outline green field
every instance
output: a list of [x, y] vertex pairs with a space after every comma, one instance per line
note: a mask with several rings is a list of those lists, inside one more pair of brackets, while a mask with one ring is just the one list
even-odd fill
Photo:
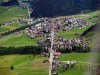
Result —
[[62, 37], [70, 39], [76, 37], [75, 34], [81, 34], [91, 26], [88, 26], [82, 29], [74, 28], [70, 29], [72, 30], [64, 31], [60, 31], [56, 34], [58, 34], [58, 36], [62, 36]]
[[0, 13], [4, 11], [4, 10], [8, 8], [9, 7], [6, 7], [0, 6]]
[[[43, 61], [44, 60], [48, 58], [36, 56], [30, 55], [8, 55], [6, 56], [0, 56], [0, 68], [4, 68], [2, 69], [0, 69], [0, 75], [47, 75], [48, 71], [48, 63], [42, 63]], [[14, 67], [14, 70], [10, 70], [11, 65], [15, 66]]]
[[[6, 55], [4, 56], [0, 56], [0, 68], [4, 68], [5, 69], [0, 69], [0, 75], [47, 75], [48, 73], [49, 64], [47, 63], [43, 63], [43, 60], [49, 59], [45, 57], [44, 57], [29, 55]], [[74, 53], [70, 54], [63, 54], [60, 58], [61, 61], [71, 60], [75, 60], [79, 63], [76, 64], [82, 64], [82, 62], [86, 62], [88, 57], [88, 54], [84, 53]], [[62, 72], [59, 74], [63, 75], [67, 75], [65, 74], [70, 75], [77, 75], [79, 73], [81, 75], [82, 75], [83, 72], [79, 70], [77, 71], [70, 70]], [[15, 69], [14, 70], [10, 70], [11, 65], [13, 65]], [[9, 68], [6, 68], [7, 67]]]
[[13, 35], [9, 35], [2, 38], [0, 38], [0, 45], [3, 46], [7, 46], [5, 47], [12, 46], [18, 47], [21, 46], [27, 46], [34, 45], [32, 46], [36, 45], [39, 38], [40, 37], [32, 39], [30, 38], [25, 34], [21, 34], [17, 35], [19, 34], [15, 35], [17, 34], [11, 34]]
[[0, 27], [0, 33], [4, 32], [18, 28], [24, 26], [24, 25], [18, 23], [14, 23], [9, 25], [8, 26]]
[[[9, 9], [1, 14], [0, 15], [0, 22], [1, 24], [7, 22], [8, 22], [13, 19], [16, 19], [22, 17], [27, 17], [28, 15], [27, 14], [27, 10], [20, 7], [16, 7], [18, 6], [14, 7], [13, 7]], [[5, 7], [1, 7], [0, 9], [3, 9]]]

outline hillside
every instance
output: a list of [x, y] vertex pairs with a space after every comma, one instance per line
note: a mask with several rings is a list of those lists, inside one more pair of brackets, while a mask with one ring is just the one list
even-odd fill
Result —
[[[31, 16], [38, 17], [46, 16], [47, 17], [52, 17], [59, 16], [70, 15], [80, 13], [85, 13], [93, 11], [95, 11], [95, 10], [100, 8], [100, 0], [85, 0], [87, 1], [83, 0], [41, 0], [43, 1], [39, 0], [27, 0], [26, 1], [30, 1], [31, 9], [32, 7], [33, 11], [31, 15]], [[1, 5], [6, 6], [19, 5], [19, 1], [25, 1], [25, 0], [0, 0]]]
[[[10, 9], [9, 7], [3, 7], [3, 6], [0, 6], [0, 12], [2, 13], [0, 14], [0, 24], [11, 21], [12, 19], [16, 19], [21, 17], [27, 17], [27, 10], [20, 7], [18, 7], [19, 6], [11, 7]], [[9, 8], [9, 9], [8, 8]]]
[[68, 14], [72, 15], [71, 14], [81, 13], [83, 11], [84, 12], [88, 12], [93, 11], [97, 8], [99, 8], [100, 1], [98, 0], [33, 0], [31, 3], [33, 11], [31, 15], [33, 16], [40, 17], [45, 16], [52, 17], [53, 15], [53, 17], [61, 15], [70, 15]]

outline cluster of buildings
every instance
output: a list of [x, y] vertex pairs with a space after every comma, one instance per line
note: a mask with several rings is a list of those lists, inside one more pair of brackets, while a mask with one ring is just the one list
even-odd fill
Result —
[[44, 18], [40, 18], [38, 19], [44, 21], [36, 25], [29, 28], [26, 28], [25, 31], [26, 34], [30, 36], [29, 37], [33, 38], [34, 37], [40, 35], [44, 35], [46, 33], [51, 33], [51, 31], [54, 24], [54, 31], [57, 32], [60, 30], [64, 30], [64, 31], [77, 27], [79, 29], [81, 29], [87, 26], [88, 23], [83, 19], [79, 18], [70, 18], [60, 19], [56, 19]]
[[[53, 49], [54, 50], [58, 52], [81, 52], [80, 49], [82, 50], [88, 47], [88, 45], [92, 42], [88, 40], [86, 40], [83, 38], [78, 37], [71, 39], [66, 39], [62, 37], [58, 37], [56, 35], [54, 40], [53, 44], [54, 42]], [[50, 49], [51, 45], [51, 39], [49, 38], [42, 40], [39, 42], [37, 43], [42, 47], [43, 47], [44, 52], [45, 51], [48, 51]]]
[[[51, 33], [52, 29], [53, 20], [45, 19], [41, 18], [43, 19], [39, 19], [41, 20], [44, 21], [40, 23], [35, 25], [36, 26], [31, 26], [30, 28], [26, 28], [25, 31], [25, 33], [31, 37], [39, 36], [40, 35], [44, 35], [46, 33]], [[57, 31], [61, 28], [59, 26], [61, 25], [57, 23], [55, 23], [54, 27], [55, 31]], [[55, 20], [55, 22], [56, 22], [56, 21]]]
[[64, 30], [66, 30], [76, 27], [79, 29], [81, 29], [85, 27], [87, 27], [85, 26], [89, 24], [83, 19], [81, 18], [67, 18], [69, 19], [65, 19], [63, 20], [65, 27], [64, 25]]

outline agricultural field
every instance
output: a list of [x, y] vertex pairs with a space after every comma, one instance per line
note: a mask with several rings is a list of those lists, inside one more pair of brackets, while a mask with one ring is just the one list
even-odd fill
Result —
[[76, 37], [75, 33], [76, 34], [79, 34], [80, 35], [91, 26], [88, 26], [82, 29], [74, 28], [70, 29], [72, 30], [64, 31], [60, 31], [56, 34], [58, 34], [58, 36], [62, 36], [62, 37], [70, 39]]
[[[27, 17], [28, 15], [27, 14], [27, 10], [22, 8], [18, 6], [13, 6], [15, 7], [12, 7], [4, 12], [0, 14], [0, 24], [11, 21], [13, 19], [17, 19], [23, 17]], [[0, 9], [3, 9], [5, 7], [0, 7]]]
[[[48, 63], [43, 63], [43, 59], [44, 60], [48, 58], [38, 56], [28, 55], [9, 55], [5, 56], [0, 56], [0, 75], [47, 75], [48, 71]], [[14, 70], [12, 70], [9, 68], [13, 65], [14, 66]], [[1, 69], [2, 68], [4, 69]]]
[[10, 30], [11, 30], [24, 26], [23, 24], [15, 23], [2, 27], [0, 27], [0, 33], [9, 31]]
[[[48, 65], [50, 64], [46, 63], [43, 63], [44, 60], [48, 59], [47, 57], [43, 57], [31, 55], [7, 55], [3, 56], [0, 56], [0, 68], [4, 68], [0, 70], [0, 75], [47, 75], [48, 73], [48, 69], [49, 69]], [[63, 54], [60, 58], [61, 61], [71, 60], [75, 60], [78, 61], [77, 65], [82, 64], [87, 61], [88, 55], [87, 53], [74, 53], [70, 54]], [[66, 74], [70, 75], [74, 75], [78, 73], [81, 75], [83, 74], [83, 71], [77, 70], [78, 71], [69, 70], [68, 71], [60, 72], [60, 75], [66, 75]], [[9, 68], [13, 65], [14, 66], [14, 70], [12, 70]]]
[[0, 13], [7, 9], [9, 7], [6, 7], [0, 6]]
[[29, 38], [26, 34], [21, 34], [17, 35], [15, 34], [11, 34], [13, 35], [9, 35], [4, 37], [0, 39], [0, 45], [5, 47], [6, 45], [6, 47], [13, 46], [17, 47], [22, 46], [32, 46], [36, 45], [39, 38], [35, 38], [33, 39]]
[[63, 75], [67, 75], [65, 74], [72, 75], [78, 75], [76, 74], [80, 75], [84, 75], [84, 72], [86, 71], [82, 71], [80, 68], [80, 66], [85, 65], [90, 63], [88, 62], [87, 62], [89, 55], [88, 53], [72, 53], [70, 54], [63, 54], [60, 58], [61, 61], [65, 61], [68, 60], [66, 61], [71, 60], [76, 60], [77, 61], [76, 68], [78, 69], [72, 68], [74, 69], [70, 69], [66, 71], [61, 72], [60, 74]]

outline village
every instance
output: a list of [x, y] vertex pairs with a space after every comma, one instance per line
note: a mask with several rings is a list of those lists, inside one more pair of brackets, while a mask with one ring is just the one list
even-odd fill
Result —
[[[98, 54], [94, 55], [94, 54], [90, 56], [91, 52], [91, 50], [95, 48], [96, 38], [95, 32], [98, 36], [99, 33], [96, 33], [95, 28], [96, 24], [97, 26], [99, 10], [97, 11], [87, 11], [87, 13], [84, 13], [84, 11], [79, 12], [81, 13], [70, 15], [50, 17], [47, 17], [39, 15], [39, 17], [34, 16], [34, 18], [32, 15], [35, 9], [35, 6], [33, 10], [31, 0], [18, 0], [19, 4], [18, 6], [16, 5], [10, 6], [4, 6], [0, 5], [0, 10], [2, 10], [0, 15], [0, 75], [82, 75], [86, 74], [93, 75], [99, 75], [98, 66], [97, 62], [95, 60], [95, 63], [90, 61], [90, 58], [94, 60]], [[9, 3], [11, 1], [10, 0], [7, 2]], [[39, 0], [36, 2], [37, 4]], [[90, 57], [93, 56], [92, 58]]]
[[82, 19], [80, 18], [74, 18], [76, 19], [70, 18], [66, 18], [62, 20], [57, 20], [59, 19], [52, 20], [51, 18], [51, 20], [48, 18], [42, 18], [41, 20], [44, 22], [40, 22], [42, 23], [36, 25], [29, 28], [27, 28], [25, 29], [25, 33], [31, 37], [36, 37], [34, 36], [42, 35], [46, 33], [50, 33], [52, 29], [52, 22], [53, 22], [55, 26], [54, 27], [55, 32], [59, 31], [60, 30], [66, 31], [76, 27], [77, 29], [81, 29], [87, 26], [89, 24]]
[[[51, 64], [49, 69], [49, 75], [58, 75], [58, 70], [59, 72], [60, 67], [63, 67], [63, 70], [67, 70], [69, 68], [73, 68], [77, 62], [76, 60], [59, 61], [59, 57], [63, 54], [61, 53], [86, 53], [90, 51], [89, 44], [92, 42], [89, 40], [84, 39], [84, 37], [80, 37], [82, 36], [76, 33], [75, 35], [77, 35], [76, 37], [71, 39], [67, 39], [62, 36], [58, 36], [57, 33], [60, 31], [66, 31], [66, 32], [71, 30], [71, 29], [75, 28], [79, 30], [83, 29], [88, 26], [89, 26], [89, 23], [84, 20], [85, 19], [79, 18], [71, 18], [55, 19], [50, 18], [44, 17], [46, 18], [40, 18], [36, 19], [32, 18], [26, 19], [22, 18], [24, 19], [13, 20], [4, 24], [1, 25], [1, 27], [9, 26], [11, 24], [16, 23], [29, 25], [31, 27], [25, 28], [23, 33], [24, 33], [29, 37], [32, 39], [38, 37], [45, 37], [41, 39], [42, 40], [37, 41], [38, 46], [42, 47], [43, 51], [40, 55], [46, 57], [48, 57], [48, 60], [43, 62], [49, 62]], [[41, 21], [41, 22], [35, 25], [31, 26], [33, 24], [39, 21], [40, 21]]]

